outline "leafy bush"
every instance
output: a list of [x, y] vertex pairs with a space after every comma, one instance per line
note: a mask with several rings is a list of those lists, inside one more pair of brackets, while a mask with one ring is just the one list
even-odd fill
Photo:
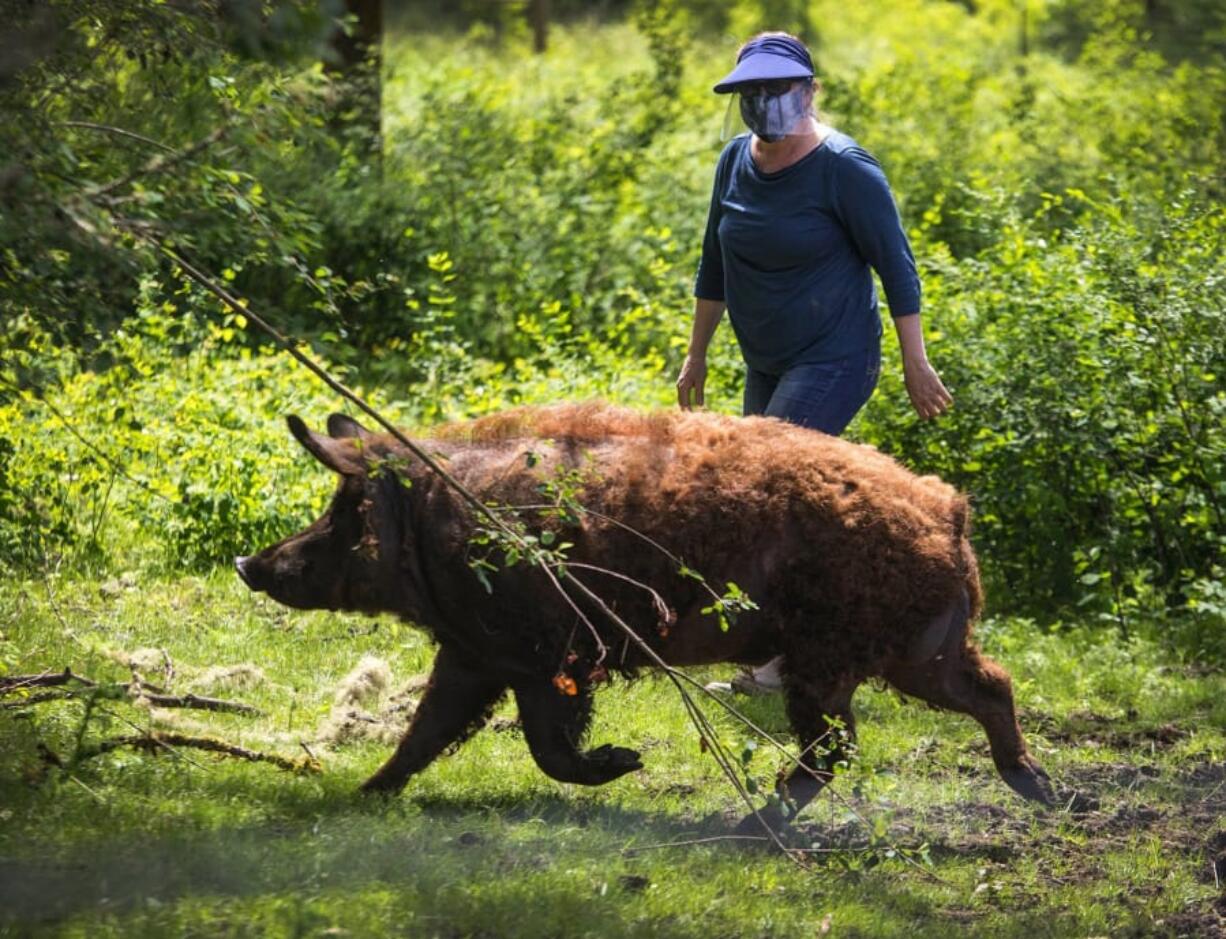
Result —
[[1082, 205], [1081, 224], [1045, 238], [1043, 220], [1015, 220], [996, 245], [971, 261], [934, 263], [926, 278], [931, 305], [941, 311], [932, 351], [958, 402], [948, 419], [922, 429], [891, 405], [901, 392], [892, 378], [864, 415], [861, 430], [884, 448], [964, 486], [977, 497], [978, 534], [998, 596], [1006, 606], [1052, 612], [1075, 605], [1119, 624], [1156, 597], [1182, 607], [1193, 582], [1211, 576], [1222, 556], [1226, 445], [1221, 431], [1226, 410], [1226, 337], [1217, 314], [1226, 300], [1226, 271], [1219, 248], [1226, 233], [1226, 212], [1188, 198], [1174, 202], [1152, 232], [1141, 230], [1133, 205], [1088, 203], [1082, 192], [1050, 200]]

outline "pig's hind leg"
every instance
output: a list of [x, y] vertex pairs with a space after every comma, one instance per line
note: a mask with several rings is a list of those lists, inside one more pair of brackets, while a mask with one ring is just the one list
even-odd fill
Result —
[[994, 763], [1003, 780], [1024, 798], [1049, 804], [1055, 799], [1049, 777], [1028, 752], [1017, 718], [1009, 675], [1004, 669], [983, 654], [968, 638], [968, 621], [966, 601], [964, 596], [951, 612], [949, 633], [926, 661], [916, 661], [914, 656], [894, 662], [884, 672], [885, 679], [900, 691], [938, 707], [968, 714], [979, 722], [987, 734]]
[[486, 723], [493, 707], [506, 689], [505, 681], [471, 667], [462, 653], [448, 646], [441, 646], [426, 689], [405, 735], [391, 758], [363, 784], [362, 790], [371, 793], [397, 793], [403, 788], [410, 776], [425, 768], [448, 747], [462, 742]]
[[606, 744], [585, 752], [579, 749], [591, 718], [591, 693], [589, 688], [580, 686], [576, 695], [565, 695], [549, 681], [538, 679], [524, 681], [513, 686], [525, 737], [535, 762], [544, 773], [559, 781], [589, 785], [600, 785], [642, 767], [639, 752]]

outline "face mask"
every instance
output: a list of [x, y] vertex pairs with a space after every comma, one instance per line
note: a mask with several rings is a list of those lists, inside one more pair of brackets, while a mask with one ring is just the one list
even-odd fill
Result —
[[741, 116], [745, 124], [753, 133], [766, 142], [776, 142], [786, 136], [808, 112], [806, 88], [802, 86], [780, 95], [760, 94], [739, 96]]

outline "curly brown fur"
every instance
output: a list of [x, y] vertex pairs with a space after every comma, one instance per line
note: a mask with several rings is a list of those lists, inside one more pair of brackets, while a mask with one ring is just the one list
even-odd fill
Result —
[[[964, 497], [938, 478], [916, 476], [875, 450], [766, 418], [742, 419], [703, 413], [663, 412], [645, 414], [595, 403], [513, 411], [443, 428], [435, 435], [453, 473], [487, 501], [509, 504], [540, 503], [539, 486], [562, 468], [586, 469], [578, 499], [583, 505], [626, 522], [667, 546], [719, 588], [729, 579], [790, 609], [822, 610], [824, 622], [816, 624], [831, 655], [865, 674], [879, 673], [882, 661], [902, 648], [909, 635], [954, 602], [958, 589], [966, 589], [976, 614], [981, 603], [977, 572], [966, 536], [968, 509]], [[630, 534], [590, 516], [565, 536], [576, 543], [574, 557], [585, 559], [599, 552], [609, 567], [665, 590], [668, 597], [699, 593], [677, 582], [673, 565]], [[598, 586], [631, 608], [647, 613], [647, 597], [603, 581]], [[530, 470], [524, 456], [530, 449], [540, 461]]]
[[[596, 593], [669, 664], [760, 663], [782, 653], [789, 716], [803, 749], [826, 733], [828, 714], [851, 726], [850, 696], [864, 679], [881, 675], [905, 692], [972, 715], [984, 725], [1004, 780], [1028, 797], [1043, 798], [1042, 779], [1018, 732], [1007, 674], [979, 654], [970, 633], [983, 604], [965, 497], [935, 476], [917, 476], [875, 449], [769, 419], [674, 411], [646, 413], [591, 402], [511, 411], [438, 429], [424, 444], [472, 494], [528, 533], [549, 531], [566, 543], [568, 573]], [[515, 690], [532, 754], [546, 773], [573, 782], [600, 783], [638, 766], [637, 753], [613, 746], [579, 750], [589, 716], [589, 687], [601, 671], [633, 672], [651, 661], [572, 586], [566, 603], [546, 571], [513, 559], [461, 495], [414, 459], [389, 435], [370, 434], [345, 418], [329, 421], [335, 438], [320, 437], [293, 418], [290, 429], [309, 451], [343, 477], [329, 515], [304, 532], [238, 565], [249, 585], [296, 606], [392, 611], [429, 629], [442, 645], [433, 679], [405, 741], [367, 788], [391, 791], [473, 727], [508, 686]], [[758, 605], [725, 630], [711, 611], [712, 596], [737, 583]], [[792, 778], [802, 804], [828, 776], [828, 766], [814, 762], [818, 786]], [[679, 565], [701, 573], [705, 584], [686, 574]], [[568, 678], [579, 693], [564, 696]]]

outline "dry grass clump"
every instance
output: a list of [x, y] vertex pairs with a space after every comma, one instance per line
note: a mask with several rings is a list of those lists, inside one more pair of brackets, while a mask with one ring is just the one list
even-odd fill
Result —
[[391, 682], [391, 669], [385, 661], [375, 656], [365, 655], [359, 662], [338, 684], [334, 697], [334, 705], [339, 708], [348, 705], [360, 705], [382, 693]]
[[205, 669], [190, 682], [189, 687], [193, 691], [216, 690], [247, 690], [264, 684], [267, 680], [265, 671], [253, 663], [245, 662], [232, 665], [220, 666], [211, 666]]
[[105, 653], [108, 658], [126, 668], [143, 672], [164, 669], [170, 660], [167, 652], [164, 648], [143, 647], [130, 651], [108, 649]]
[[392, 682], [391, 669], [385, 661], [367, 654], [337, 685], [332, 709], [318, 731], [316, 740], [332, 747], [368, 740], [392, 745], [400, 739], [416, 707], [418, 694], [425, 685], [425, 678], [415, 676], [397, 691], [383, 699]]

